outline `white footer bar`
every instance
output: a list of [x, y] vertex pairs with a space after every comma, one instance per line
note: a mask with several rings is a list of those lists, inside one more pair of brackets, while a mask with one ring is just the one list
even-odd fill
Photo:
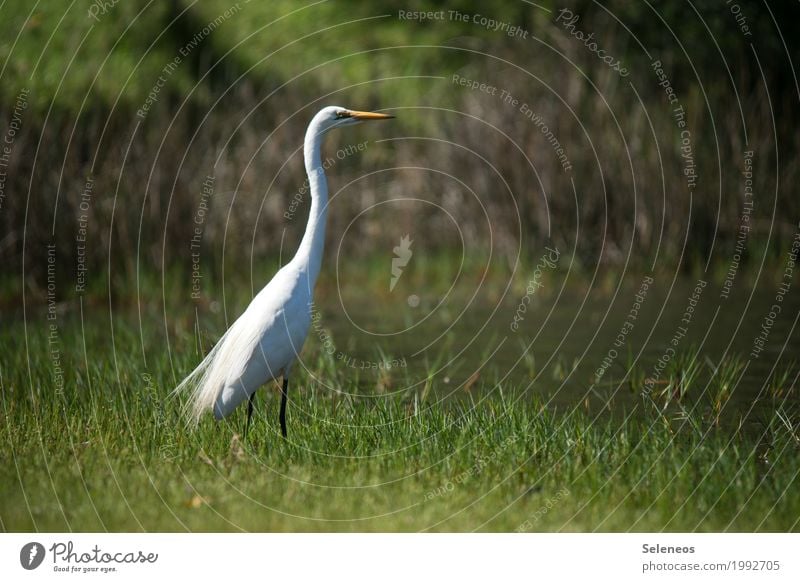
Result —
[[0, 580], [160, 580], [172, 575], [174, 580], [186, 580], [189, 575], [204, 580], [216, 577], [236, 582], [245, 582], [250, 576], [277, 581], [312, 580], [338, 581], [481, 580], [525, 579], [532, 580], [728, 580], [759, 581], [800, 580], [800, 534], [634, 534], [0, 534]]

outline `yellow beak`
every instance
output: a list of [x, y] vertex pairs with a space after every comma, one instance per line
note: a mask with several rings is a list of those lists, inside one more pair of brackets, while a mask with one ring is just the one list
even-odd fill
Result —
[[350, 117], [361, 120], [373, 120], [390, 119], [395, 117], [394, 115], [374, 112], [354, 111], [350, 110], [352, 111], [348, 111]]

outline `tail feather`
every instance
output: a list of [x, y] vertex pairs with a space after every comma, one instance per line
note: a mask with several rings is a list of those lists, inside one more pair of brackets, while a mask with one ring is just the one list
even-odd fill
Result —
[[241, 376], [248, 362], [260, 335], [260, 330], [239, 324], [245, 318], [243, 316], [233, 324], [201, 362], [174, 390], [173, 394], [191, 391], [190, 396], [185, 405], [183, 412], [189, 424], [196, 425], [204, 413], [212, 410], [215, 402], [225, 386]]
[[196, 368], [180, 382], [173, 392], [174, 395], [191, 390], [190, 396], [183, 407], [183, 415], [189, 424], [196, 425], [205, 410], [210, 409], [224, 385], [224, 379], [219, 377], [220, 367], [215, 362], [227, 335], [227, 331]]

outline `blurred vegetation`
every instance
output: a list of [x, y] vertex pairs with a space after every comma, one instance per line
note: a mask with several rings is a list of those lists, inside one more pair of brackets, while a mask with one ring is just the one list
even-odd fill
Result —
[[[203, 224], [203, 271], [209, 276], [256, 261], [291, 253], [304, 228], [307, 199], [290, 220], [284, 214], [304, 179], [300, 149], [307, 119], [323, 104], [397, 110], [398, 123], [331, 134], [327, 153], [367, 140], [364, 154], [345, 157], [331, 173], [332, 192], [347, 187], [333, 202], [328, 251], [366, 256], [380, 248], [388, 254], [400, 235], [410, 231], [421, 249], [459, 254], [492, 245], [492, 259], [509, 264], [534, 254], [547, 242], [558, 245], [588, 269], [598, 264], [692, 269], [710, 262], [726, 269], [733, 253], [743, 203], [743, 151], [754, 150], [755, 212], [744, 260], [776, 259], [795, 231], [798, 215], [798, 83], [789, 56], [798, 54], [797, 3], [763, 4], [754, 0], [737, 1], [751, 34], [745, 36], [729, 6], [711, 0], [682, 4], [574, 2], [566, 6], [581, 19], [575, 24], [628, 67], [631, 76], [622, 78], [556, 22], [561, 4], [449, 2], [253, 2], [209, 1], [31, 3], [7, 0], [0, 10], [0, 119], [12, 120], [22, 91], [27, 105], [11, 151], [0, 215], [0, 258], [10, 273], [25, 273], [34, 292], [43, 288], [46, 243], [57, 245], [58, 278], [74, 282], [79, 225], [86, 223], [88, 275], [101, 288], [149, 270], [175, 269], [189, 277], [192, 236], [206, 176], [214, 175], [214, 196]], [[687, 114], [700, 181], [690, 196], [682, 171], [679, 133], [650, 63], [660, 59]], [[453, 73], [505, 90], [540, 115], [568, 154], [573, 170], [565, 173], [546, 136], [528, 119], [497, 96], [453, 84]], [[400, 10], [457, 10], [471, 18], [418, 21], [398, 18]], [[476, 13], [522, 29], [528, 38], [513, 37], [471, 21]], [[80, 208], [88, 177], [94, 181], [87, 211]], [[399, 202], [400, 197], [429, 203]]]

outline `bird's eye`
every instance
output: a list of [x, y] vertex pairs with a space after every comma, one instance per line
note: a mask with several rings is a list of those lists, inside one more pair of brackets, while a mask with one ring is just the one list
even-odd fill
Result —
[[344, 111], [337, 111], [336, 114], [335, 113], [337, 119], [341, 119], [347, 117], [346, 112]]

